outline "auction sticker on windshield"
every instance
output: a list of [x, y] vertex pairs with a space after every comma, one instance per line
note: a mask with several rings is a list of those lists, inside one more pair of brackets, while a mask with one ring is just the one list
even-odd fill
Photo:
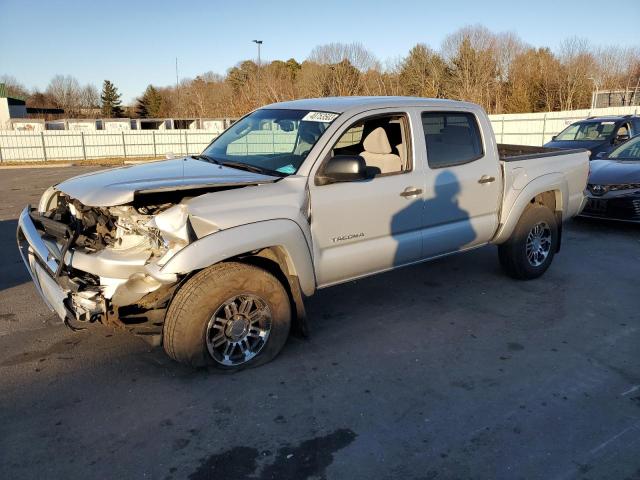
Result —
[[302, 121], [308, 121], [328, 123], [332, 121], [339, 115], [335, 113], [323, 112], [313, 112], [313, 111], [306, 114], [302, 119]]

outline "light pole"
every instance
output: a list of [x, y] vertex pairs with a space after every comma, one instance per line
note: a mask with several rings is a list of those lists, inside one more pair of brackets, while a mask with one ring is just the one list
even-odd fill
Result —
[[588, 77], [587, 80], [592, 80], [595, 87], [595, 95], [593, 92], [592, 95], [591, 109], [597, 108], [597, 104], [599, 91], [599, 84], [595, 77]]
[[257, 45], [258, 53], [258, 60], [257, 65], [258, 63], [257, 76], [257, 93], [258, 105], [260, 102], [260, 80], [261, 58], [261, 46], [263, 42], [262, 40], [253, 40], [251, 41]]
[[252, 42], [257, 44], [258, 52], [258, 66], [262, 65], [261, 64], [261, 46], [263, 42], [262, 40], [252, 40]]

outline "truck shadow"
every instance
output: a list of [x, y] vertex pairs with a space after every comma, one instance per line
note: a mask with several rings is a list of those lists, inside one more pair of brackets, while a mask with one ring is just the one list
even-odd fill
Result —
[[435, 195], [431, 198], [423, 198], [415, 200], [404, 209], [392, 217], [391, 225], [391, 234], [397, 242], [393, 265], [398, 266], [411, 262], [412, 248], [413, 243], [406, 241], [408, 230], [415, 222], [416, 217], [421, 219], [421, 251], [420, 258], [435, 256], [461, 250], [473, 243], [477, 235], [471, 223], [469, 212], [459, 207], [458, 198], [461, 192], [461, 185], [455, 174], [450, 171], [446, 170], [438, 174], [435, 180]]
[[23, 264], [16, 242], [17, 219], [0, 220], [0, 251], [3, 258], [0, 267], [0, 291], [31, 281], [29, 275]]

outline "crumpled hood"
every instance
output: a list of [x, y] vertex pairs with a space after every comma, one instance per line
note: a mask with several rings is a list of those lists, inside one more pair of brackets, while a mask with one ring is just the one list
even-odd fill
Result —
[[248, 185], [273, 182], [279, 178], [222, 166], [188, 157], [178, 159], [164, 160], [94, 172], [78, 176], [62, 182], [54, 187], [58, 190], [88, 206], [101, 206], [105, 207], [125, 204], [133, 201], [135, 193], [167, 191], [213, 187]]
[[609, 185], [617, 184], [640, 183], [640, 161], [628, 161], [606, 160], [595, 160], [590, 163], [591, 171], [588, 183], [592, 184]]

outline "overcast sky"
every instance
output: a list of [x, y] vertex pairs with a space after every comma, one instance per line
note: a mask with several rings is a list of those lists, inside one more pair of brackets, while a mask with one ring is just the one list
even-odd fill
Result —
[[530, 45], [557, 48], [563, 39], [572, 36], [587, 37], [594, 45], [640, 44], [640, 3], [636, 0], [621, 3], [586, 0], [574, 1], [537, 1], [441, 0], [437, 2], [405, 0], [367, 1], [325, 0], [312, 2], [267, 0], [192, 1], [120, 1], [58, 1], [0, 0], [0, 74], [13, 75], [28, 87], [44, 88], [54, 74], [71, 74], [81, 82], [101, 85], [104, 78], [113, 81], [123, 94], [123, 100], [128, 103], [141, 93], [148, 83], [162, 86], [175, 83], [175, 57], [179, 58], [179, 77], [193, 77], [205, 71], [223, 73], [241, 60], [256, 57], [256, 46], [250, 40], [263, 39], [262, 59], [266, 60], [295, 58], [303, 61], [315, 45], [333, 42], [361, 42], [383, 62], [405, 55], [412, 46], [421, 41], [437, 49], [446, 35], [465, 25], [480, 23], [495, 32], [508, 31], [515, 32]]

